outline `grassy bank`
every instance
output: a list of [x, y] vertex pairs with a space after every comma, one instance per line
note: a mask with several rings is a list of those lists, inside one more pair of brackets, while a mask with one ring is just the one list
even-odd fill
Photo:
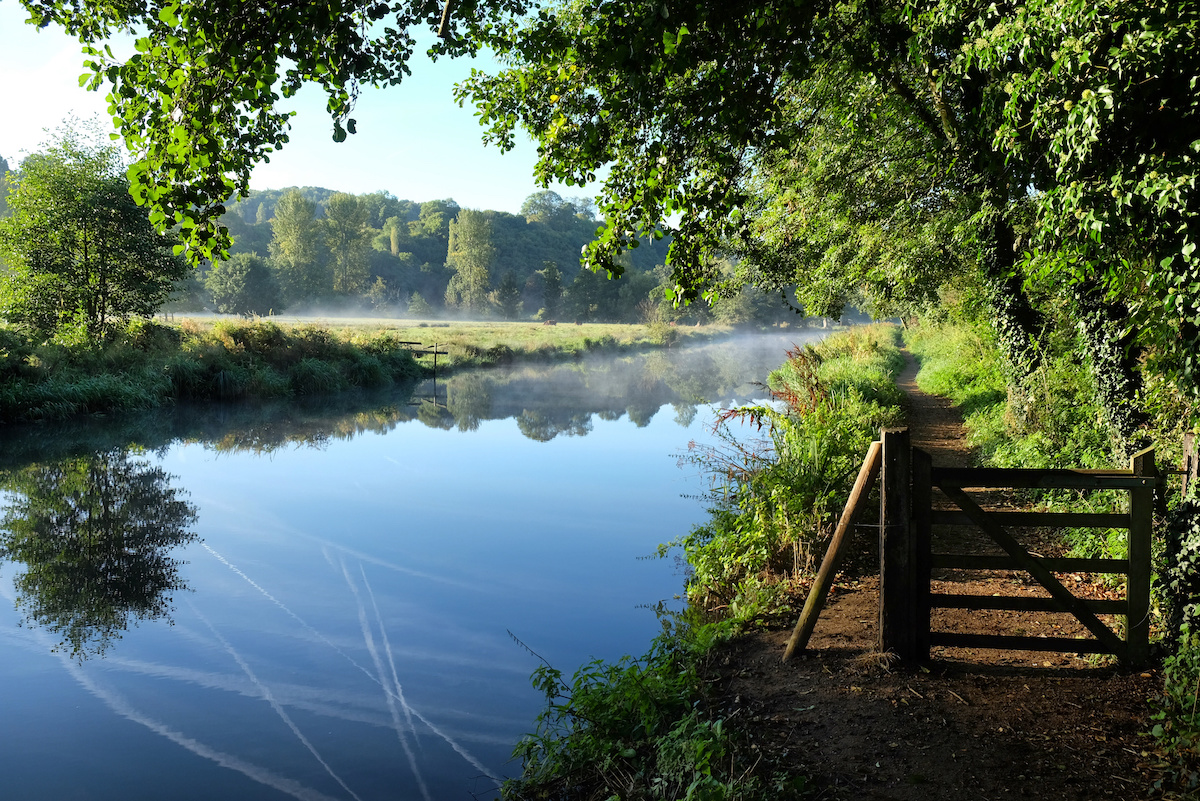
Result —
[[692, 571], [687, 588], [689, 606], [681, 616], [664, 616], [665, 630], [643, 657], [587, 664], [569, 680], [549, 665], [536, 672], [533, 683], [547, 695], [548, 706], [535, 731], [517, 749], [524, 775], [504, 785], [506, 799], [561, 798], [622, 798], [773, 799], [798, 797], [804, 790], [805, 778], [774, 769], [752, 744], [744, 722], [722, 719], [707, 697], [715, 644], [776, 610], [787, 588], [807, 578], [813, 555], [828, 536], [868, 444], [881, 427], [901, 419], [900, 396], [893, 379], [903, 365], [896, 328], [875, 325], [835, 334], [814, 348], [796, 349], [769, 380], [777, 405], [730, 411], [718, 424], [725, 447], [691, 453], [691, 458], [712, 476], [710, 521], [661, 549], [682, 548]]
[[149, 410], [181, 400], [271, 399], [334, 393], [352, 388], [377, 388], [427, 375], [432, 357], [414, 358], [412, 341], [449, 353], [438, 361], [438, 371], [530, 361], [545, 362], [574, 360], [588, 353], [656, 348], [726, 335], [730, 329], [712, 326], [701, 329], [626, 325], [545, 326], [530, 324], [431, 323], [399, 326], [373, 321], [329, 325], [268, 320], [249, 321], [215, 318], [188, 318], [171, 324], [137, 321], [102, 344], [58, 341], [36, 344], [14, 329], [0, 329], [0, 423], [65, 419], [79, 415]]
[[103, 344], [55, 342], [35, 344], [13, 330], [0, 330], [0, 422], [64, 419], [78, 415], [153, 409], [180, 400], [202, 400], [288, 397], [331, 393], [352, 387], [377, 387], [418, 377], [424, 372], [396, 337], [381, 333], [338, 335], [314, 326], [286, 328], [270, 322], [219, 322], [204, 326], [188, 324], [169, 326], [139, 321]]
[[[426, 349], [435, 345], [448, 356], [439, 356], [438, 366], [454, 369], [528, 362], [542, 363], [573, 360], [589, 353], [633, 351], [692, 344], [728, 336], [734, 329], [723, 325], [687, 326], [599, 323], [545, 325], [534, 322], [406, 320], [390, 320], [375, 318], [291, 319], [284, 316], [272, 319], [284, 327], [321, 327], [339, 337], [362, 336], [390, 336], [402, 341], [418, 342]], [[221, 318], [198, 317], [186, 319], [190, 325], [210, 326]], [[433, 361], [427, 357], [421, 357], [422, 361]]]

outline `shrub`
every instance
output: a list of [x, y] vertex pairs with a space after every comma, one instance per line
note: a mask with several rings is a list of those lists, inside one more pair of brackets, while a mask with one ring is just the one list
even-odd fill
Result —
[[10, 378], [30, 372], [27, 360], [32, 353], [32, 348], [27, 337], [17, 331], [7, 328], [0, 328], [0, 378]]
[[1151, 717], [1154, 722], [1151, 733], [1164, 749], [1184, 764], [1194, 763], [1200, 753], [1200, 633], [1193, 633], [1186, 624], [1180, 633], [1179, 648], [1163, 662], [1164, 693], [1154, 704], [1156, 710]]
[[169, 353], [178, 349], [182, 340], [182, 332], [177, 328], [157, 323], [152, 320], [144, 318], [135, 318], [130, 321], [121, 335], [122, 339], [131, 347], [143, 353]]
[[362, 387], [378, 387], [388, 385], [391, 381], [391, 377], [378, 357], [368, 354], [361, 354], [350, 360], [347, 370], [347, 377], [351, 385]]
[[506, 781], [501, 794], [504, 799], [553, 798], [663, 798], [728, 799], [753, 796], [764, 789], [764, 782], [755, 770], [762, 757], [708, 708], [703, 670], [707, 653], [730, 629], [712, 625], [694, 628], [680, 621], [655, 640], [648, 654], [638, 659], [626, 656], [615, 662], [594, 661], [578, 669], [568, 685], [559, 671], [547, 665], [534, 672], [533, 683], [547, 698], [547, 709], [538, 718], [536, 733], [524, 738], [513, 753], [523, 764], [522, 778]]
[[325, 394], [347, 388], [347, 382], [337, 370], [328, 363], [312, 358], [305, 358], [294, 367], [290, 374], [290, 386], [293, 392], [298, 395]]
[[[783, 410], [766, 405], [724, 412], [716, 429], [722, 445], [711, 450], [692, 447], [687, 457], [713, 476], [711, 519], [675, 541], [659, 548], [660, 554], [681, 545], [693, 572], [688, 587], [689, 599], [708, 608], [721, 607], [741, 621], [768, 613], [781, 596], [775, 584], [810, 571], [815, 550], [826, 540], [849, 491], [864, 454], [880, 428], [896, 424], [901, 418], [901, 394], [894, 384], [893, 376], [903, 363], [892, 327], [880, 326], [865, 332], [854, 330], [849, 345], [835, 335], [817, 347], [795, 348], [770, 380], [773, 396], [784, 403]], [[741, 441], [730, 425], [745, 422], [766, 433], [765, 439]]]

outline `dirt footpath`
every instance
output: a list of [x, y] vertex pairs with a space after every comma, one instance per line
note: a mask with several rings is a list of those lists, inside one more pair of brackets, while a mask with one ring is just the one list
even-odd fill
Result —
[[[807, 651], [783, 665], [781, 658], [789, 630], [762, 631], [740, 639], [719, 656], [724, 716], [752, 722], [759, 747], [814, 782], [814, 798], [949, 801], [1022, 798], [1057, 800], [1150, 799], [1156, 759], [1148, 736], [1149, 698], [1161, 690], [1157, 670], [1128, 672], [1099, 660], [1068, 654], [935, 648], [930, 663], [918, 670], [892, 667], [875, 652], [878, 606], [877, 578], [865, 573], [859, 577], [843, 575], [821, 617]], [[919, 393], [912, 381], [916, 368], [911, 362], [900, 383], [910, 397], [909, 423], [914, 445], [930, 451], [935, 465], [970, 465], [958, 412], [945, 400]], [[934, 615], [935, 629], [1086, 637], [1084, 630], [1067, 615], [943, 610]], [[935, 583], [953, 584], [956, 592], [990, 595], [1043, 594], [1020, 575], [997, 571], [985, 574], [935, 573]], [[1111, 592], [1088, 576], [1061, 577], [1097, 598]], [[1056, 546], [1051, 537], [1032, 549], [1049, 556]], [[872, 543], [861, 543], [859, 550], [869, 553]]]

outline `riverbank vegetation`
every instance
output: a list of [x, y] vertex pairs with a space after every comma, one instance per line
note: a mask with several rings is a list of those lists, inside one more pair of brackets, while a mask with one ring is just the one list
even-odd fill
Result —
[[326, 325], [208, 318], [168, 324], [135, 320], [122, 329], [111, 329], [103, 342], [63, 336], [46, 341], [13, 328], [0, 329], [0, 422], [64, 419], [78, 415], [146, 410], [180, 401], [292, 398], [358, 388], [371, 389], [430, 375], [432, 356], [415, 357], [413, 350], [439, 348], [439, 373], [474, 367], [578, 360], [589, 354], [655, 350], [673, 343], [708, 341], [731, 333], [721, 326], [661, 330], [641, 325], [617, 326], [597, 324], [578, 326], [435, 324], [440, 327], [398, 327], [377, 321], [360, 324]]
[[[435, 345], [445, 353], [438, 358], [439, 367], [462, 368], [524, 362], [551, 362], [575, 359], [592, 352], [614, 352], [692, 345], [733, 335], [737, 329], [727, 325], [682, 326], [663, 324], [590, 323], [549, 326], [530, 322], [409, 320], [374, 317], [344, 321], [337, 318], [322, 319], [320, 324], [340, 336], [350, 336], [357, 332], [386, 332], [403, 341], [422, 343], [417, 348], [432, 349]], [[804, 330], [785, 325], [773, 330], [782, 331]], [[203, 326], [205, 318], [196, 318], [194, 322]]]
[[[548, 707], [539, 719], [537, 731], [516, 748], [524, 773], [504, 786], [504, 798], [668, 798], [743, 799], [796, 796], [804, 789], [805, 777], [776, 771], [753, 746], [747, 721], [726, 720], [706, 696], [715, 646], [742, 628], [778, 613], [787, 593], [809, 575], [812, 556], [827, 542], [866, 448], [880, 428], [902, 420], [902, 397], [893, 380], [903, 364], [897, 327], [880, 325], [842, 331], [811, 347], [794, 348], [769, 381], [774, 403], [728, 411], [716, 423], [725, 446], [709, 450], [692, 450], [684, 457], [711, 476], [710, 521], [660, 549], [661, 557], [680, 547], [690, 567], [685, 612], [663, 615], [665, 631], [642, 658], [589, 663], [568, 680], [549, 664], [535, 673], [534, 685], [547, 695]], [[746, 438], [748, 431], [762, 432], [760, 437]]]
[[818, 345], [790, 350], [783, 365], [770, 376], [770, 390], [776, 403], [723, 411], [715, 427], [723, 445], [710, 449], [693, 448], [686, 457], [711, 477], [711, 519], [670, 544], [681, 548], [692, 571], [687, 592], [689, 602], [704, 612], [713, 612], [741, 624], [771, 616], [785, 602], [791, 585], [809, 578], [844, 504], [867, 448], [882, 427], [897, 425], [903, 420], [902, 396], [894, 381], [903, 364], [897, 327], [879, 325], [854, 329], [826, 339]]
[[151, 409], [180, 400], [217, 400], [288, 397], [335, 392], [352, 387], [375, 387], [419, 377], [425, 373], [404, 346], [387, 333], [338, 336], [316, 326], [287, 328], [268, 322], [222, 322], [207, 326], [168, 326], [138, 320], [98, 345], [86, 340], [37, 342], [12, 329], [0, 330], [0, 370], [5, 378], [0, 384], [0, 422], [63, 419], [78, 415]]

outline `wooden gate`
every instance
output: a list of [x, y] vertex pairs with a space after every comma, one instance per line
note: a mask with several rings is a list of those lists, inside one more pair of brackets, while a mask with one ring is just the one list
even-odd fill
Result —
[[[1130, 470], [1060, 470], [968, 468], [934, 468], [927, 452], [910, 448], [907, 428], [883, 431], [880, 605], [880, 647], [906, 660], [927, 660], [931, 646], [941, 646], [1113, 654], [1130, 667], [1144, 664], [1148, 657], [1152, 517], [1157, 476], [1152, 448], [1132, 456]], [[1088, 639], [930, 632], [930, 617], [933, 608], [1063, 612], [1073, 614], [1092, 635]], [[1127, 491], [1130, 497], [1128, 513], [1100, 514], [984, 510], [967, 490], [1026, 488]], [[1121, 528], [1128, 530], [1128, 559], [1043, 558], [1030, 553], [1008, 530], [1014, 527], [1076, 527]], [[1046, 590], [1050, 597], [1006, 597], [931, 593], [931, 570], [1025, 570]], [[975, 525], [1005, 552], [1001, 555], [933, 553], [931, 533], [934, 525]], [[1066, 571], [1126, 575], [1126, 596], [1122, 601], [1077, 598], [1055, 575]], [[1126, 622], [1124, 639], [1096, 615], [1123, 615]], [[935, 486], [957, 507], [949, 510], [933, 508]]]

